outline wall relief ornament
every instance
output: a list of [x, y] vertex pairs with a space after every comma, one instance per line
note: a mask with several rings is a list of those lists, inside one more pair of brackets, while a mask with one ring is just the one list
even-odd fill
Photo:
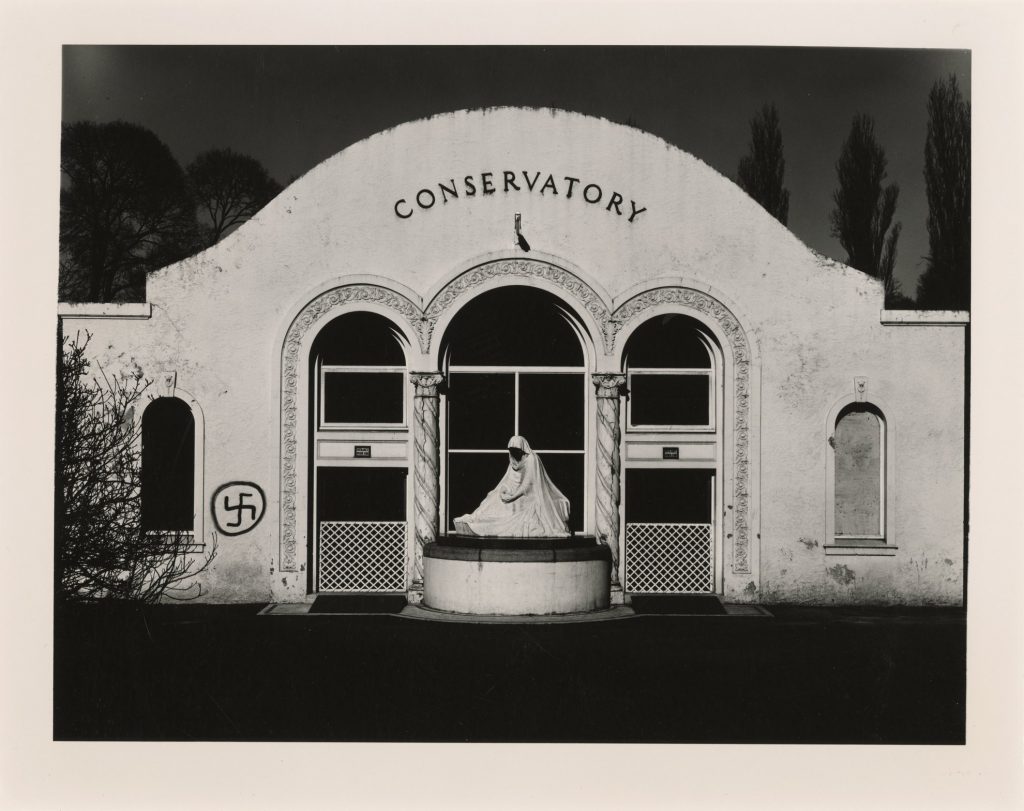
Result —
[[602, 299], [592, 287], [571, 272], [547, 263], [534, 260], [513, 259], [495, 261], [472, 268], [454, 279], [443, 288], [428, 305], [421, 326], [421, 344], [429, 346], [433, 339], [434, 330], [441, 316], [454, 305], [463, 294], [495, 278], [519, 277], [526, 280], [536, 278], [546, 280], [577, 300], [602, 328], [602, 340], [606, 354], [612, 354], [613, 346], [608, 340], [609, 332], [607, 324], [611, 315]]

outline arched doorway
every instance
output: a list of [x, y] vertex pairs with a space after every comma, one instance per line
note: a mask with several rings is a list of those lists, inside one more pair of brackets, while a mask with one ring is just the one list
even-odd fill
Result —
[[489, 290], [473, 298], [451, 319], [440, 344], [440, 367], [448, 383], [442, 399], [442, 475], [441, 532], [454, 532], [453, 518], [474, 510], [489, 490], [496, 485], [508, 465], [506, 445], [512, 435], [522, 435], [543, 458], [548, 474], [570, 501], [570, 527], [574, 533], [588, 532], [593, 519], [587, 507], [590, 494], [588, 451], [590, 447], [589, 339], [573, 313], [553, 294], [535, 287], [512, 285]]
[[407, 451], [410, 405], [406, 367], [406, 339], [390, 320], [374, 312], [358, 311], [340, 315], [326, 324], [313, 341], [309, 356], [310, 459], [308, 585], [310, 592], [400, 592], [406, 589], [407, 527], [410, 497]]
[[625, 412], [625, 441], [624, 490], [625, 590], [633, 594], [721, 592], [722, 575], [721, 532], [718, 504], [722, 504], [722, 349], [698, 320], [679, 313], [663, 313], [642, 323], [630, 336], [624, 348], [623, 366], [628, 394]]

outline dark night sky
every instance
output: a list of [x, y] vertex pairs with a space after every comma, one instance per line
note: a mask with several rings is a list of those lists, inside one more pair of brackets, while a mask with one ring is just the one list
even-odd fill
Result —
[[903, 224], [895, 274], [906, 292], [913, 295], [927, 249], [925, 188], [922, 175], [927, 93], [934, 82], [954, 71], [966, 97], [970, 99], [970, 55], [968, 51], [792, 48], [592, 47], [318, 47], [66, 46], [63, 65], [63, 120], [123, 120], [141, 123], [161, 136], [184, 166], [206, 148], [227, 147], [256, 156], [284, 184], [355, 141], [397, 124], [444, 111], [502, 105], [546, 106], [573, 110], [639, 126], [694, 154], [730, 178], [749, 141], [749, 118], [764, 103], [773, 100], [779, 109], [787, 161], [786, 182], [791, 194], [789, 226], [807, 245], [842, 261], [846, 253], [828, 231], [836, 161], [855, 112], [874, 116], [876, 137], [889, 158], [889, 179], [901, 186], [897, 217]]

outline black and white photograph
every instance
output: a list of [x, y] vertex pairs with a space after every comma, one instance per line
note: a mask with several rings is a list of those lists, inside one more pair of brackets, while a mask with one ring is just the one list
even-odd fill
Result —
[[[60, 41], [52, 109], [49, 255], [49, 392], [50, 492], [37, 492], [38, 512], [54, 517], [33, 587], [48, 607], [35, 626], [46, 645], [50, 746], [178, 746], [189, 755], [225, 744], [309, 746], [318, 757], [397, 744], [479, 758], [502, 748], [540, 760], [612, 750], [637, 759], [652, 744], [662, 758], [747, 744], [753, 757], [785, 747], [827, 757], [932, 752], [937, 760], [961, 756], [971, 742], [969, 648], [993, 628], [975, 619], [974, 569], [998, 540], [977, 531], [976, 397], [978, 306], [988, 290], [972, 247], [988, 210], [972, 201], [979, 53], [964, 41], [838, 44], [659, 41], [467, 41], [273, 42], [85, 37]], [[386, 795], [387, 769], [372, 808], [415, 801]], [[636, 802], [638, 807], [679, 807], [680, 793]], [[511, 807], [485, 793], [475, 807]]]

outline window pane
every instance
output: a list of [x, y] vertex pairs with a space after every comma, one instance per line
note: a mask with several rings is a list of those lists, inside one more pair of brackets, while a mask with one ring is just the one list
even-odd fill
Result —
[[705, 375], [635, 374], [630, 376], [629, 391], [631, 425], [680, 425], [701, 426], [709, 424], [709, 377]]
[[574, 454], [541, 454], [542, 461], [549, 476], [557, 488], [570, 500], [570, 529], [577, 533], [583, 532], [584, 498], [584, 458], [582, 453]]
[[688, 317], [676, 314], [668, 314], [653, 318], [641, 325], [631, 336], [626, 345], [625, 352], [626, 363], [633, 368], [688, 368], [711, 369], [711, 361], [709, 352], [700, 338], [696, 322]]
[[320, 521], [401, 521], [406, 519], [406, 488], [407, 470], [402, 468], [341, 467], [322, 467], [318, 470], [317, 493], [317, 510]]
[[404, 423], [404, 374], [399, 372], [324, 372], [324, 423]]
[[569, 322], [565, 309], [553, 295], [543, 290], [522, 286], [510, 286], [484, 293], [472, 300], [456, 314], [444, 336], [444, 350], [451, 365], [504, 366], [583, 366], [583, 354], [580, 342]]
[[448, 406], [448, 447], [463, 449], [506, 449], [509, 438], [514, 435], [514, 375], [505, 373], [454, 373], [449, 376], [447, 400]]
[[483, 454], [475, 453], [450, 453], [447, 458], [447, 523], [449, 532], [454, 532], [454, 518], [471, 513], [476, 510], [489, 491], [495, 488], [508, 467], [508, 452]]
[[143, 415], [141, 484], [142, 500], [142, 526], [144, 530], [166, 530], [189, 531], [194, 529], [194, 449], [195, 437], [194, 420], [190, 409], [183, 401], [173, 398], [158, 398], [147, 407]]
[[359, 312], [344, 315], [331, 321], [317, 336], [311, 356], [320, 358], [322, 364], [345, 366], [357, 365], [370, 366], [405, 366], [405, 357], [394, 326], [389, 320], [375, 313]]
[[582, 450], [584, 446], [584, 376], [579, 374], [532, 374], [522, 373], [519, 380], [519, 434], [525, 437], [534, 449]]
[[659, 469], [627, 469], [626, 474], [625, 499], [625, 519], [631, 523], [711, 523], [712, 470]]
[[881, 428], [877, 416], [867, 411], [849, 412], [838, 421], [835, 433], [835, 529], [836, 535], [881, 535]]

